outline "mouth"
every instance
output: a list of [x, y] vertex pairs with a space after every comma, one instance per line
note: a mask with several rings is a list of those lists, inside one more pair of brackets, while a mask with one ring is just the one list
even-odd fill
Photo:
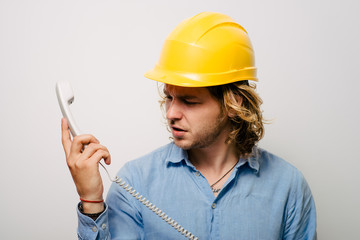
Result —
[[171, 126], [172, 129], [176, 131], [183, 132], [185, 132], [185, 130], [181, 128], [175, 126]]
[[173, 137], [178, 139], [183, 138], [185, 134], [187, 131], [177, 126], [170, 126], [172, 130], [172, 133]]

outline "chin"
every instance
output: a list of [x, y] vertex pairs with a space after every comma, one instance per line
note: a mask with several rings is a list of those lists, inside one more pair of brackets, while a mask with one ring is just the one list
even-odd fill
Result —
[[190, 150], [192, 147], [190, 143], [187, 143], [183, 140], [178, 140], [174, 139], [173, 142], [174, 140], [175, 145], [184, 150]]

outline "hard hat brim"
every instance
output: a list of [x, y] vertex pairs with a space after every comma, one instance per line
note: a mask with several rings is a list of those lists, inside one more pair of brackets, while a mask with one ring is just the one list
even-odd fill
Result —
[[[146, 78], [167, 84], [178, 86], [187, 87], [206, 87], [213, 86], [222, 85], [234, 82], [247, 80], [258, 81], [256, 74], [257, 69], [254, 67], [244, 68], [240, 70], [234, 70], [226, 72], [218, 73], [205, 73], [199, 74], [179, 72], [167, 71], [157, 66], [155, 68], [145, 73]], [[221, 81], [218, 80], [221, 79]]]

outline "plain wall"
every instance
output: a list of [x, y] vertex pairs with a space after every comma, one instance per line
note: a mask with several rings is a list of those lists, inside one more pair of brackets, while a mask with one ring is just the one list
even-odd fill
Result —
[[[75, 94], [75, 100], [72, 111], [81, 129], [97, 136], [112, 154], [113, 163], [108, 169], [113, 176], [124, 163], [169, 142], [168, 136], [159, 107], [156, 82], [144, 78], [143, 74], [154, 66], [159, 56], [163, 41], [173, 28], [182, 20], [203, 11], [213, 11], [228, 14], [247, 29], [254, 46], [259, 79], [258, 92], [264, 101], [263, 108], [265, 117], [273, 122], [266, 126], [265, 138], [258, 145], [284, 158], [303, 172], [312, 190], [317, 206], [319, 239], [333, 240], [342, 239], [359, 239], [360, 194], [359, 127], [359, 54], [360, 30], [359, 2], [354, 0], [332, 1], [293, 1], [285, 0], [267, 1], [211, 0], [193, 1], [122, 1], [118, 0], [98, 1], [91, 0], [83, 1], [32, 1], [0, 0], [0, 157], [1, 211], [0, 230], [2, 239], [75, 239], [77, 222], [75, 209], [79, 198], [66, 165], [60, 139], [60, 123], [61, 115], [55, 93], [55, 83], [60, 80], [71, 81]], [[107, 190], [111, 182], [104, 176], [104, 184]]]

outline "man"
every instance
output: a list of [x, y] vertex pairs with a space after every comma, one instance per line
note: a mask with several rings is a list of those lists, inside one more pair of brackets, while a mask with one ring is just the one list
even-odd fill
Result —
[[[165, 108], [168, 125], [174, 141], [149, 154], [126, 164], [120, 171], [118, 175], [182, 226], [200, 239], [316, 239], [316, 216], [314, 202], [309, 188], [301, 173], [295, 168], [278, 157], [256, 146], [257, 142], [262, 138], [264, 130], [260, 106], [262, 102], [249, 80], [257, 81], [252, 47], [246, 31], [229, 17], [222, 14], [204, 12], [184, 21], [174, 29], [165, 42], [159, 62], [154, 69], [146, 73], [146, 77], [164, 83], [162, 104]], [[114, 183], [109, 191], [106, 203], [103, 203], [103, 187], [97, 164], [102, 159], [110, 165], [110, 153], [93, 135], [81, 135], [71, 140], [67, 122], [62, 120], [63, 143], [68, 165], [77, 188], [81, 201], [78, 206], [79, 223], [78, 232], [79, 239], [185, 239], [183, 236], [118, 185]]]

